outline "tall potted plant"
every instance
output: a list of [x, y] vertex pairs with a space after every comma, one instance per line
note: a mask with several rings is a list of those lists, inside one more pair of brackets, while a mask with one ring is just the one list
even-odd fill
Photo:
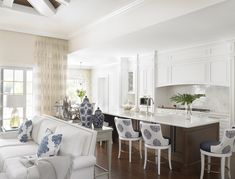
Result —
[[182, 94], [178, 93], [178, 94], [171, 97], [170, 100], [177, 103], [182, 104], [180, 105], [185, 105], [186, 113], [186, 115], [187, 119], [191, 119], [192, 112], [191, 110], [191, 106], [193, 102], [197, 99], [202, 98], [200, 97], [205, 97], [205, 94]]

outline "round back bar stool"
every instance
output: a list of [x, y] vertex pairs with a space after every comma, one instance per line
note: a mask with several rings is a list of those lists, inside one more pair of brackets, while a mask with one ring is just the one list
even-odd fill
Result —
[[132, 143], [134, 141], [139, 141], [139, 150], [140, 158], [142, 158], [142, 153], [141, 149], [142, 143], [142, 137], [140, 137], [140, 133], [139, 132], [135, 132], [132, 125], [132, 121], [131, 119], [127, 119], [115, 117], [115, 124], [118, 132], [119, 138], [119, 149], [118, 158], [120, 158], [121, 154], [121, 141], [128, 141], [129, 143], [129, 162], [131, 162]]
[[232, 155], [233, 150], [234, 152], [235, 138], [235, 129], [226, 129], [224, 133], [224, 134], [223, 138], [221, 142], [217, 141], [218, 142], [213, 142], [209, 141], [203, 142], [200, 144], [201, 160], [201, 172], [200, 179], [203, 179], [205, 167], [205, 156], [209, 157], [208, 158], [208, 169], [207, 167], [208, 173], [210, 173], [211, 167], [211, 157], [216, 157], [221, 159], [221, 179], [223, 179], [225, 178], [226, 160], [227, 158], [227, 164], [228, 174], [229, 178], [231, 178], [230, 167], [230, 158]]
[[172, 170], [171, 159], [171, 149], [170, 140], [163, 137], [160, 124], [156, 124], [146, 123], [141, 121], [140, 124], [141, 132], [145, 143], [144, 146], [145, 150], [144, 169], [146, 169], [147, 159], [147, 148], [154, 149], [158, 154], [157, 160], [158, 170], [158, 175], [160, 175], [160, 170], [161, 154], [161, 150], [166, 149], [168, 150], [168, 158], [169, 166], [170, 170]]

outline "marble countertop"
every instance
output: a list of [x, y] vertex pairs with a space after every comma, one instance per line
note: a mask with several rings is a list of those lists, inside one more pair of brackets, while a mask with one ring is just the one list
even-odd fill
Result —
[[195, 116], [193, 115], [190, 120], [188, 119], [186, 119], [185, 115], [173, 114], [156, 113], [154, 114], [148, 115], [144, 112], [125, 111], [121, 109], [120, 110], [114, 111], [107, 111], [102, 113], [119, 117], [128, 118], [129, 118], [137, 120], [149, 122], [153, 122], [161, 124], [173, 126], [186, 128], [190, 128], [202, 126], [211, 124], [218, 123], [220, 119], [205, 117], [207, 116]]

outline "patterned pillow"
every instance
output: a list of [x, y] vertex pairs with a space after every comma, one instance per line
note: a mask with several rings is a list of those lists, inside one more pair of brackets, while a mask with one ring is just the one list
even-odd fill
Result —
[[42, 140], [38, 148], [37, 155], [39, 157], [48, 157], [57, 155], [58, 152], [60, 148], [62, 139], [62, 134], [49, 134], [45, 136]]
[[33, 127], [32, 122], [31, 120], [28, 120], [26, 121], [20, 126], [18, 134], [18, 138], [20, 141], [21, 142], [27, 142], [30, 138], [31, 140], [31, 136]]

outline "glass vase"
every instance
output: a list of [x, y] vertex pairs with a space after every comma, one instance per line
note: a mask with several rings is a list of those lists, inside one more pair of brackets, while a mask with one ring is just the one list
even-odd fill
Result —
[[190, 104], [185, 104], [185, 109], [186, 119], [190, 120], [192, 115], [192, 105]]

